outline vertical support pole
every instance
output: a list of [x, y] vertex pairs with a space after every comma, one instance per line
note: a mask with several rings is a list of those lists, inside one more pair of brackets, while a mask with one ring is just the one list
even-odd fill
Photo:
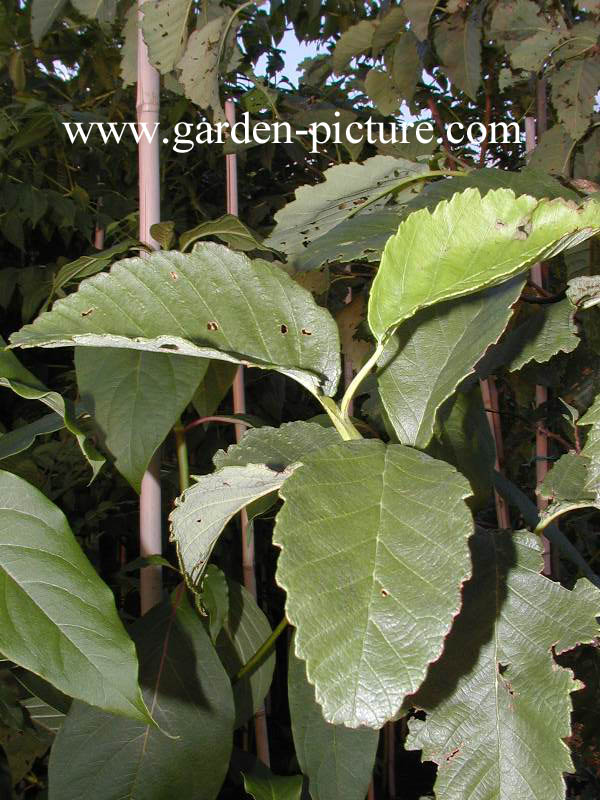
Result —
[[[526, 137], [526, 151], [528, 155], [535, 149], [537, 137], [545, 130], [547, 117], [545, 81], [538, 81], [537, 92], [537, 126], [535, 118], [525, 117]], [[536, 423], [536, 490], [540, 486], [549, 470], [549, 441], [543, 421], [539, 419]], [[543, 535], [543, 574], [547, 577], [552, 577], [553, 570], [551, 546], [549, 540]], [[537, 286], [544, 288], [547, 280], [547, 270], [544, 264], [538, 262], [532, 266], [530, 273], [531, 279]], [[536, 385], [535, 390], [536, 409], [548, 402], [548, 391], [546, 386]], [[536, 492], [537, 507], [540, 511], [546, 509], [547, 501]]]
[[[498, 393], [494, 377], [490, 376], [486, 379], [480, 381], [480, 386], [484, 408], [492, 436], [494, 440], [496, 456], [495, 461], [495, 470], [503, 474], [504, 452]], [[499, 528], [508, 529], [512, 528], [508, 503], [494, 488], [494, 493], [497, 521]]]
[[[255, 567], [255, 549], [253, 532], [249, 529], [247, 513], [245, 507], [240, 513], [242, 548], [242, 560], [243, 582], [245, 587], [257, 601], [257, 589]], [[227, 213], [235, 216], [239, 215], [237, 171], [237, 158], [235, 154], [228, 154], [226, 161]], [[270, 766], [270, 757], [266, 714], [264, 704], [257, 711], [254, 717], [254, 721], [257, 756], [265, 765]], [[246, 410], [244, 376], [243, 367], [239, 366], [233, 384], [233, 409], [235, 414], [244, 414]], [[235, 124], [235, 107], [233, 101], [228, 99], [225, 104], [226, 119], [231, 127]], [[235, 424], [235, 441], [239, 443], [246, 429], [243, 424]]]
[[[159, 138], [156, 134], [149, 142], [143, 134], [138, 144], [139, 186], [139, 239], [153, 249], [158, 249], [159, 245], [150, 234], [150, 229], [153, 224], [160, 222], [160, 182], [159, 159]], [[140, 497], [140, 553], [142, 557], [162, 553], [162, 520], [160, 474], [160, 449], [153, 457], [142, 479]], [[137, 64], [137, 93], [136, 106], [138, 126], [145, 124], [149, 133], [153, 132], [159, 121], [160, 78], [156, 69], [150, 64], [147, 49], [140, 26], [138, 33]], [[162, 572], [160, 567], [151, 566], [142, 569], [140, 575], [140, 597], [142, 615], [159, 602], [162, 595]], [[138, 0], [138, 18], [140, 22], [143, 16], [142, 7], [144, 0]]]

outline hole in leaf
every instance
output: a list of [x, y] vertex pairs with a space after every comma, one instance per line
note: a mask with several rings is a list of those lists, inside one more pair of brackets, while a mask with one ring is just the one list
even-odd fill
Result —
[[178, 274], [173, 271], [172, 271], [169, 273], [171, 278], [175, 281], [178, 280]]
[[209, 321], [207, 324], [207, 329], [210, 331], [215, 331], [219, 330], [219, 327], [217, 322], [213, 321]]
[[286, 334], [288, 332], [288, 328], [287, 325], [281, 323], [280, 330], [282, 334]]
[[381, 596], [384, 597], [384, 598], [389, 596], [389, 592], [386, 589], [382, 588], [381, 591]]
[[313, 333], [309, 331], [304, 328], [302, 328], [301, 333], [306, 336], [311, 336], [312, 334]]
[[94, 310], [94, 308], [90, 308], [90, 309], [81, 312], [81, 317], [86, 317], [92, 314]]
[[165, 343], [160, 345], [160, 349], [174, 351], [178, 351], [179, 347], [175, 344]]

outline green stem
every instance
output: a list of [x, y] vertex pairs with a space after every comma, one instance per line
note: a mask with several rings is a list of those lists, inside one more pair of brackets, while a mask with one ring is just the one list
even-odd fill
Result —
[[404, 178], [373, 196], [363, 203], [357, 206], [348, 213], [344, 219], [350, 219], [356, 214], [361, 212], [366, 208], [374, 203], [390, 194], [399, 190], [412, 183], [422, 180], [427, 180], [433, 177], [464, 177], [467, 173], [464, 169], [463, 171], [449, 170], [434, 170], [416, 174]]
[[189, 487], [190, 483], [189, 462], [187, 445], [184, 426], [179, 418], [173, 429], [175, 437], [180, 489], [181, 494]]
[[357, 373], [348, 386], [341, 402], [340, 410], [343, 421], [349, 420], [349, 416], [348, 412], [351, 401], [360, 385], [370, 372], [383, 352], [386, 343], [382, 341], [377, 344], [374, 352]]
[[236, 683], [244, 677], [259, 667], [270, 654], [274, 648], [276, 640], [286, 628], [288, 624], [288, 620], [284, 617], [271, 634], [250, 659], [247, 663], [243, 665], [232, 679], [232, 684]]
[[363, 438], [350, 419], [351, 418], [344, 419], [341, 414], [340, 410], [334, 400], [330, 397], [317, 395], [317, 398], [327, 413], [336, 429], [344, 441], [355, 440]]

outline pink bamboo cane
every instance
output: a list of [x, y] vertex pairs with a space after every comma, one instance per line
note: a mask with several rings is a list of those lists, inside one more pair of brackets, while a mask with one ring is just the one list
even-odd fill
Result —
[[[536, 489], [540, 486], [549, 470], [549, 442], [544, 421], [539, 419], [536, 423]], [[525, 117], [526, 131], [526, 150], [529, 155], [536, 146], [536, 119], [531, 117]], [[548, 577], [552, 577], [552, 556], [550, 542], [546, 537], [542, 537], [543, 545], [543, 559], [544, 565], [543, 574]], [[531, 269], [530, 275], [533, 282], [543, 289], [547, 278], [545, 265], [536, 262]], [[536, 385], [535, 390], [535, 397], [536, 409], [548, 402], [548, 391], [546, 386]], [[546, 509], [547, 501], [536, 492], [537, 505], [539, 510]], [[537, 129], [541, 134], [543, 127], [540, 123], [540, 114], [538, 110], [538, 117]], [[545, 109], [541, 116], [542, 124], [545, 117]], [[541, 93], [538, 93], [538, 109], [540, 97]]]
[[[257, 590], [255, 568], [255, 555], [254, 536], [248, 530], [248, 520], [246, 509], [241, 510], [242, 565], [244, 586], [257, 601]], [[226, 155], [227, 211], [230, 215], [238, 216], [239, 210], [238, 201], [237, 158], [235, 154]], [[254, 719], [257, 757], [266, 765], [270, 766], [270, 759], [267, 722], [264, 704], [256, 712]], [[246, 410], [244, 378], [243, 367], [239, 366], [233, 384], [233, 409], [235, 414], [245, 414]], [[227, 100], [225, 106], [226, 119], [232, 127], [235, 122], [235, 107], [232, 100]], [[235, 440], [239, 443], [246, 430], [247, 425], [241, 424], [235, 424]]]
[[[139, 239], [153, 249], [158, 249], [159, 245], [150, 234], [150, 227], [160, 221], [159, 137], [155, 135], [150, 142], [142, 135], [138, 144], [139, 184]], [[161, 495], [160, 476], [160, 449], [153, 457], [142, 479], [140, 497], [140, 523], [139, 536], [141, 557], [162, 553]], [[159, 119], [160, 78], [158, 72], [149, 62], [147, 47], [144, 41], [140, 27], [138, 34], [137, 67], [137, 96], [136, 107], [138, 124], [146, 123], [149, 133], [153, 131]], [[162, 593], [162, 574], [160, 566], [142, 568], [140, 575], [140, 597], [142, 615], [160, 601]], [[138, 16], [140, 24], [143, 16], [142, 8], [144, 0], [138, 0]]]

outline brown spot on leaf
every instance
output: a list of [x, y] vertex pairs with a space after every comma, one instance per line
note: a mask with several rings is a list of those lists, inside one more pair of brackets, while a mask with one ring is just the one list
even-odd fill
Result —
[[176, 272], [172, 271], [169, 272], [170, 276], [174, 281], [178, 280], [178, 276]]
[[384, 597], [384, 598], [389, 596], [389, 592], [386, 589], [382, 588], [381, 591], [381, 596]]
[[81, 312], [81, 317], [86, 317], [92, 314], [94, 310], [94, 308], [90, 308], [90, 309]]
[[219, 330], [218, 322], [214, 321], [209, 321], [207, 324], [207, 330], [211, 331], [215, 331]]
[[301, 333], [306, 336], [311, 336], [312, 334], [313, 333], [309, 331], [304, 328], [302, 328]]
[[286, 334], [288, 332], [288, 328], [287, 325], [281, 323], [280, 330], [282, 334]]

